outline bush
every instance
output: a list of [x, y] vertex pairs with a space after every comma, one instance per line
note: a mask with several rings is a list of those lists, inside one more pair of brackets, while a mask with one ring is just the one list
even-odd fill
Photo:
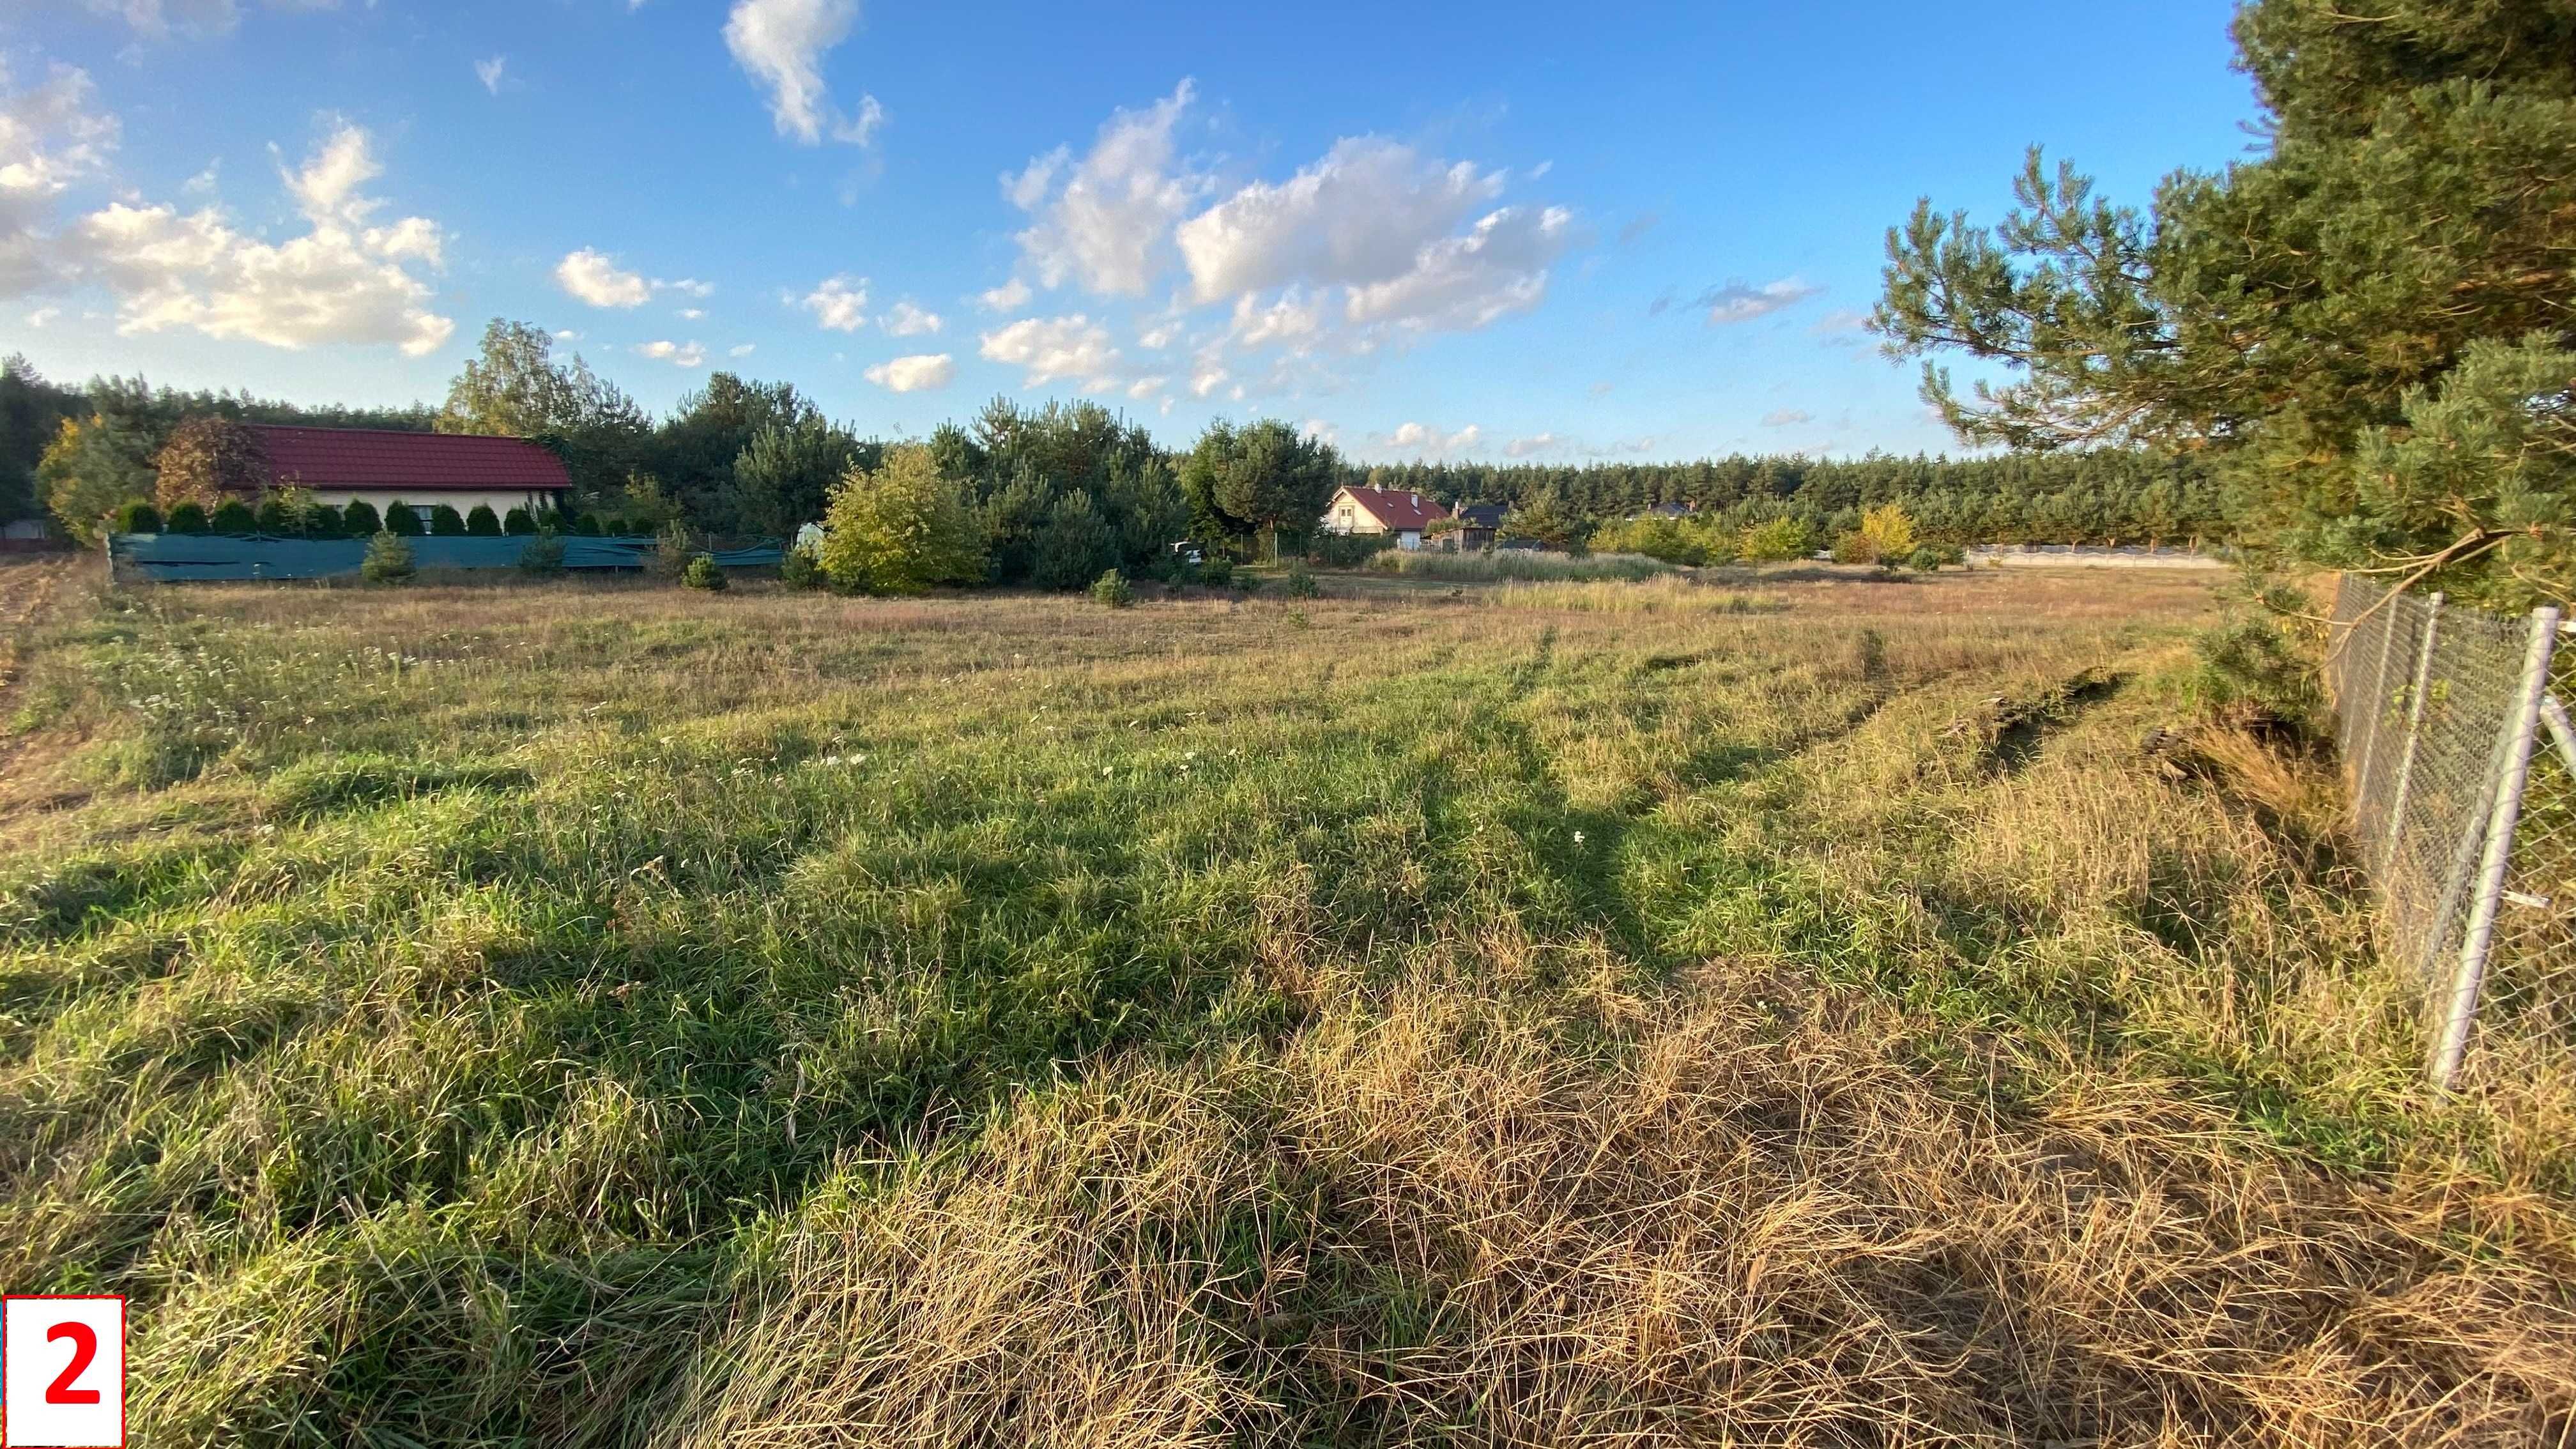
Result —
[[545, 577], [563, 574], [566, 545], [561, 536], [547, 530], [534, 535], [522, 549], [517, 562], [520, 571], [531, 576]]
[[167, 532], [185, 535], [202, 535], [209, 531], [210, 525], [206, 512], [200, 504], [192, 500], [179, 502], [171, 509], [164, 525]]
[[1905, 561], [1907, 567], [1920, 572], [1931, 572], [1941, 568], [1946, 561], [1942, 550], [1932, 545], [1925, 544], [1917, 546]]
[[535, 518], [526, 507], [513, 507], [502, 517], [501, 524], [504, 533], [511, 536], [524, 536], [536, 534], [539, 530]]
[[710, 554], [700, 553], [690, 560], [681, 574], [681, 581], [685, 587], [713, 592], [722, 592], [729, 587], [727, 576]]
[[1259, 591], [1262, 581], [1259, 575], [1238, 571], [1231, 576], [1231, 585], [1237, 592], [1247, 597], [1255, 594]]
[[681, 579], [702, 552], [683, 523], [674, 521], [664, 527], [656, 537], [654, 555], [648, 563], [648, 572], [667, 579]]
[[435, 536], [463, 536], [467, 530], [462, 515], [451, 505], [439, 504], [430, 509], [428, 520], [428, 531]]
[[404, 538], [389, 531], [379, 531], [371, 540], [359, 572], [370, 582], [381, 584], [398, 584], [409, 580], [415, 572], [412, 550]]
[[780, 581], [787, 588], [799, 591], [810, 591], [823, 588], [827, 581], [827, 577], [809, 549], [790, 547], [783, 556], [780, 568]]
[[1094, 601], [1106, 607], [1117, 609], [1129, 608], [1134, 602], [1133, 590], [1123, 573], [1113, 568], [1104, 573], [1091, 585], [1090, 592]]
[[501, 537], [502, 529], [499, 517], [488, 504], [478, 504], [465, 516], [464, 529], [466, 535], [480, 537]]
[[1285, 577], [1283, 588], [1288, 597], [1304, 599], [1318, 597], [1321, 589], [1314, 577], [1302, 567], [1292, 566]]
[[1233, 581], [1235, 566], [1231, 558], [1222, 554], [1215, 554], [1206, 558], [1198, 570], [1200, 580], [1211, 587], [1225, 587]]
[[162, 531], [162, 522], [159, 512], [151, 503], [137, 500], [126, 504], [116, 513], [115, 532], [131, 534], [156, 534]]
[[1879, 556], [1867, 536], [1856, 528], [1837, 536], [1831, 548], [1833, 562], [1845, 564], [1865, 564], [1878, 562]]
[[1790, 561], [1807, 557], [1815, 548], [1813, 531], [1805, 521], [1792, 517], [1781, 517], [1748, 529], [1740, 541], [1738, 552], [1746, 561], [1761, 562]]
[[213, 533], [228, 535], [247, 535], [258, 531], [258, 519], [250, 508], [237, 499], [227, 499], [215, 510], [210, 521], [210, 529]]
[[304, 536], [318, 539], [336, 539], [344, 536], [346, 527], [344, 516], [340, 510], [331, 506], [317, 504], [305, 511], [302, 520]]
[[273, 493], [260, 502], [255, 513], [258, 528], [261, 532], [278, 537], [290, 537], [301, 533], [301, 520], [285, 499]]
[[826, 536], [817, 561], [836, 586], [876, 594], [919, 594], [936, 585], [979, 583], [986, 573], [983, 533], [956, 483], [942, 475], [929, 447], [909, 445], [887, 449], [877, 470], [854, 467], [834, 491], [825, 519]]
[[427, 531], [418, 512], [406, 503], [398, 500], [388, 506], [384, 514], [382, 531], [401, 537], [423, 537]]
[[341, 511], [341, 529], [344, 537], [370, 537], [377, 532], [389, 530], [390, 520], [381, 519], [372, 505], [361, 499], [354, 500]]

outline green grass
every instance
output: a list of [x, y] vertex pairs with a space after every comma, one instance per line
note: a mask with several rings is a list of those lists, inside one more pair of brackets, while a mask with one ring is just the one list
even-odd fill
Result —
[[[138, 1443], [355, 1444], [1577, 1440], [1627, 1419], [1763, 1437], [1721, 1363], [1602, 1360], [1576, 1388], [1515, 1316], [1634, 1282], [1634, 1343], [1655, 1337], [1652, 1283], [1530, 1228], [1521, 1256], [1595, 1265], [1500, 1300], [1475, 1238], [1515, 1223], [1600, 1221], [1626, 1263], [1658, 1262], [1652, 1206], [1715, 1190], [1726, 1152], [1883, 1142], [1872, 1213], [1932, 1228], [1948, 1132], [2023, 1134], [1977, 1151], [2021, 1174], [1994, 1202], [2045, 1200], [2100, 1101], [2129, 1102], [2085, 1160], [2167, 1154], [2103, 1180], [2210, 1235], [2166, 1244], [2179, 1277], [2257, 1288], [2219, 1221], [2258, 1201], [2339, 1265], [2269, 1291], [2314, 1308], [2247, 1334], [2263, 1356], [2336, 1341], [2343, 1315], [2460, 1272], [2506, 1323], [2543, 1322], [2570, 1193], [2568, 1044], [2495, 1030], [2475, 1103], [2437, 1112], [2416, 1094], [2408, 1007], [2371, 966], [2349, 879], [2214, 784], [2165, 776], [2132, 742], [2174, 712], [2196, 584], [1968, 578], [1717, 589], [1606, 583], [1286, 602], [960, 598], [901, 603], [599, 584], [137, 591], [74, 613], [34, 655], [26, 741], [58, 741], [81, 804], [0, 816], [0, 1280], [13, 1290], [133, 1294]], [[2185, 1405], [2175, 1423], [2218, 1434], [2270, 1422], [2249, 1389], [2199, 1387], [2195, 1339], [2106, 1309], [2099, 1382], [2053, 1387], [1996, 1358], [1996, 1403]], [[2070, 1287], [2108, 1272], [2061, 1189], [2062, 1242], [2022, 1205], [1921, 1271], [1962, 1275], [2019, 1240]], [[1846, 1224], [1804, 1241], [1856, 1301], [1939, 1338], [1940, 1293], [1878, 1277]], [[1603, 1186], [1579, 1165], [1601, 1135], [1646, 1132], [1676, 1080], [1707, 1113], [1639, 1140], [1664, 1177]], [[2346, 1193], [2393, 1196], [2490, 1260], [2463, 1268], [2396, 1230], [2345, 1242]], [[2550, 1395], [2454, 1345], [2443, 1372], [2520, 1405]], [[1503, 1146], [1542, 1102], [1566, 1135], [1525, 1170]], [[1932, 1376], [1921, 1412], [1969, 1433], [1983, 1410]], [[1824, 1339], [1774, 1322], [1755, 1358], [1815, 1362]], [[1761, 1125], [1834, 1078], [1810, 1126]], [[1765, 1203], [1819, 1202], [1783, 1167]], [[1692, 1243], [1722, 1245], [1745, 1223], [1713, 1217]]]

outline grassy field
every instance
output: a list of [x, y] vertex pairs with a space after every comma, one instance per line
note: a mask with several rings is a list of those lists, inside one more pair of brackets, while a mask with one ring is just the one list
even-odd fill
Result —
[[157, 1445], [2559, 1444], [2576, 1431], [2576, 1048], [2496, 1020], [2456, 1103], [2422, 1099], [2412, 999], [2373, 963], [2325, 774], [2194, 720], [2184, 686], [2203, 582], [2022, 573], [1883, 582], [1825, 572], [1492, 585], [1328, 575], [1323, 599], [1152, 598], [1127, 612], [1036, 596], [882, 602], [611, 583], [146, 589], [100, 598], [68, 574], [19, 656], [0, 756], [0, 1285], [134, 1295], [135, 1443]]

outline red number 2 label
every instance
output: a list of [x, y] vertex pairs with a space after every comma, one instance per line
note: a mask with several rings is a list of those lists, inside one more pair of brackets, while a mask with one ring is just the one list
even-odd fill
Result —
[[71, 1405], [97, 1405], [101, 1398], [99, 1390], [78, 1388], [73, 1385], [91, 1365], [97, 1355], [98, 1341], [95, 1331], [87, 1324], [75, 1321], [57, 1324], [47, 1329], [46, 1338], [49, 1343], [69, 1339], [74, 1347], [69, 1363], [47, 1388], [44, 1399], [48, 1404]]

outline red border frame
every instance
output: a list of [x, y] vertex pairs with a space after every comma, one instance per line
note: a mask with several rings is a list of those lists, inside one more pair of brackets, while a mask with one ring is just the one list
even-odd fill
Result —
[[[131, 1303], [128, 1295], [110, 1294], [0, 1294], [0, 1311], [5, 1311], [5, 1305], [25, 1301], [114, 1301], [120, 1305], [119, 1324], [120, 1385], [119, 1390], [119, 1436], [113, 1449], [126, 1449], [130, 1442], [130, 1425], [128, 1421], [131, 1380], [130, 1346], [131, 1334]], [[7, 1449], [7, 1426], [5, 1412], [0, 1410], [0, 1449]], [[0, 1357], [5, 1357], [5, 1339], [0, 1339]]]

